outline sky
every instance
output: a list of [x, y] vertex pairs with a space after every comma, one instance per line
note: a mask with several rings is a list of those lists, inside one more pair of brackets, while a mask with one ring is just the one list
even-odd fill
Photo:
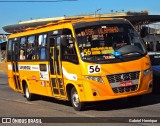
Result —
[[[42, 18], [61, 17], [65, 15], [68, 16], [78, 15], [85, 14], [94, 14], [96, 10], [101, 9], [96, 13], [100, 14], [107, 13], [111, 13], [111, 9], [115, 12], [122, 12], [124, 9], [124, 12], [131, 11], [135, 11], [135, 12], [139, 11], [148, 10], [150, 15], [160, 15], [160, 0], [70, 0], [60, 0], [59, 1], [59, 2], [48, 2], [51, 1], [58, 1], [59, 0], [54, 0], [43, 0], [43, 2], [25, 2], [26, 1], [36, 1], [37, 0], [35, 0], [18, 0], [22, 2], [14, 2], [16, 0], [10, 0], [8, 1], [13, 1], [11, 2], [3, 2], [8, 0], [4, 0], [0, 0], [0, 7], [1, 11], [0, 18], [0, 33], [5, 33], [2, 28], [4, 26], [9, 25], [18, 24], [19, 21], [24, 21], [32, 19]], [[38, 0], [37, 1], [42, 1]]]

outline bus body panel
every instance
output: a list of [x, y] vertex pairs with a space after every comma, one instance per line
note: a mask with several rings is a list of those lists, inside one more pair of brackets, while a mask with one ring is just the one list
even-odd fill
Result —
[[[88, 74], [87, 67], [94, 64], [87, 63], [83, 63], [84, 68], [82, 71], [82, 73], [84, 81], [83, 83], [84, 89], [88, 90], [87, 91], [85, 91], [86, 101], [91, 101], [104, 99], [103, 100], [118, 98], [121, 97], [126, 97], [132, 95], [139, 95], [139, 93], [142, 94], [146, 94], [151, 92], [151, 90], [148, 85], [152, 85], [152, 72], [151, 72], [144, 76], [144, 75], [143, 71], [150, 68], [150, 64], [148, 56], [146, 56], [136, 61], [125, 62], [113, 64], [100, 64], [101, 72], [102, 73], [94, 74]], [[136, 72], [134, 71], [138, 71], [140, 72], [139, 74], [138, 85], [137, 90], [130, 92], [118, 93], [114, 93], [110, 84], [107, 78], [107, 75], [112, 75], [122, 73]], [[103, 78], [104, 83], [99, 83], [92, 80], [88, 80], [83, 76], [90, 76], [99, 76]], [[93, 94], [95, 91], [97, 94], [98, 95], [94, 97]], [[89, 90], [87, 89], [91, 89]]]
[[[78, 59], [76, 63], [69, 61], [63, 61], [62, 57], [58, 57], [60, 68], [61, 73], [51, 73], [52, 66], [56, 68], [53, 70], [58, 69], [50, 60], [55, 60], [54, 53], [52, 55], [48, 54], [50, 58], [44, 61], [17, 61], [18, 65], [18, 71], [14, 72], [13, 73], [12, 62], [8, 61], [7, 63], [8, 69], [8, 76], [9, 86], [16, 91], [24, 93], [23, 86], [23, 82], [27, 82], [25, 83], [29, 86], [30, 93], [42, 95], [56, 98], [64, 100], [70, 100], [68, 92], [68, 87], [75, 87], [78, 93], [79, 99], [81, 102], [85, 102], [105, 100], [121, 98], [151, 93], [152, 89], [152, 70], [144, 76], [144, 73], [151, 68], [150, 58], [149, 60], [148, 54], [144, 55], [140, 58], [135, 59], [128, 61], [121, 61], [113, 63], [89, 62], [82, 60], [81, 54], [79, 50], [79, 45], [75, 42], [78, 40], [74, 39], [74, 44]], [[52, 25], [47, 25], [41, 28], [34, 29], [23, 32], [10, 35], [9, 39], [20, 38], [24, 36], [37, 35], [44, 33], [48, 35], [57, 31], [61, 29], [70, 29], [74, 38], [76, 38], [75, 32], [73, 26], [74, 21], [66, 22], [65, 21]], [[19, 80], [20, 84], [20, 88], [17, 89], [15, 85], [17, 85], [13, 75], [16, 75], [16, 80]], [[54, 41], [58, 41], [59, 34], [55, 35], [54, 34], [49, 37], [54, 37]], [[132, 76], [132, 73], [137, 75], [133, 75], [133, 79], [126, 78], [126, 75]], [[109, 77], [111, 77], [113, 76], [113, 82], [109, 82]], [[115, 80], [114, 76], [119, 76], [119, 80]], [[93, 21], [96, 19], [91, 20], [86, 20], [86, 22]], [[43, 69], [44, 65], [46, 68], [46, 70]], [[53, 45], [52, 49], [54, 50], [55, 48]], [[48, 45], [48, 50], [51, 49]], [[56, 49], [59, 49], [58, 44], [57, 47]], [[60, 50], [58, 53], [62, 53]], [[107, 20], [112, 20], [111, 18]]]
[[15, 89], [16, 91], [15, 84], [13, 77], [12, 70], [12, 66], [10, 62], [8, 62], [7, 65], [7, 69], [8, 79], [8, 83], [11, 89], [12, 88], [14, 91]]

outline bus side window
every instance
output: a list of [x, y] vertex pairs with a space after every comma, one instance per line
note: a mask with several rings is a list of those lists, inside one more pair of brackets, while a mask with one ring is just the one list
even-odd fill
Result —
[[74, 42], [71, 42], [73, 41], [66, 38], [66, 45], [61, 44], [62, 52], [61, 50], [62, 60], [66, 61], [75, 62], [73, 63], [78, 63], [78, 59], [76, 51], [74, 44]]
[[7, 47], [8, 51], [7, 57], [8, 61], [11, 61], [12, 57], [11, 58], [12, 54], [12, 40], [9, 40], [8, 43], [8, 49]]
[[40, 53], [40, 58], [41, 60], [45, 60], [46, 58], [46, 48], [41, 48]]
[[20, 51], [19, 49], [20, 53], [19, 51], [20, 56], [19, 59], [21, 60], [25, 60], [26, 58], [26, 52], [25, 54], [26, 50], [26, 38], [24, 37], [23, 36], [20, 40]]
[[35, 46], [36, 46], [35, 42], [35, 38], [36, 38], [34, 34], [33, 36], [29, 36], [28, 39], [27, 43], [28, 41], [27, 45], [28, 43], [27, 52], [27, 59], [30, 60], [35, 60], [35, 58], [34, 58], [36, 53], [35, 50], [36, 52]]
[[78, 63], [78, 58], [75, 46], [75, 44], [74, 46], [75, 42], [72, 35], [72, 31], [69, 29], [63, 29], [63, 32], [61, 36], [61, 41], [60, 39], [61, 43], [61, 57], [63, 61], [73, 62], [74, 63]]
[[47, 58], [47, 34], [42, 34], [38, 36], [38, 54], [37, 59], [42, 60], [46, 60]]

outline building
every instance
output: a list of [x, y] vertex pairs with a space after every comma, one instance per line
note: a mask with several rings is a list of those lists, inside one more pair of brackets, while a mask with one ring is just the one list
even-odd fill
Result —
[[[115, 12], [103, 14], [99, 14], [98, 11], [101, 9], [97, 9], [94, 14], [84, 15], [69, 16], [65, 16], [65, 15], [61, 17], [47, 18], [35, 19], [26, 21], [22, 21], [17, 24], [3, 27], [4, 31], [9, 32], [7, 33], [17, 32], [22, 30], [22, 31], [27, 28], [43, 25], [46, 25], [44, 24], [55, 22], [59, 20], [65, 20], [75, 18], [92, 17], [99, 17], [99, 18], [103, 17], [107, 17], [112, 18], [112, 17], [117, 18], [124, 18], [128, 20], [134, 25], [138, 32], [139, 30], [140, 32], [141, 27], [145, 25], [151, 24], [156, 22], [160, 22], [160, 15], [149, 15], [148, 11], [146, 10], [139, 12], [134, 12], [130, 11], [126, 12]], [[160, 42], [160, 26], [158, 29], [152, 28], [150, 28], [152, 32], [146, 37], [143, 39], [147, 42], [158, 42], [156, 41]], [[0, 62], [5, 59], [5, 57], [6, 43], [8, 34], [0, 34]], [[12, 28], [12, 29], [9, 28], [13, 27]], [[149, 27], [148, 25], [147, 27]]]
[[0, 34], [0, 62], [5, 61], [6, 57], [6, 44], [8, 39], [7, 39], [9, 34]]

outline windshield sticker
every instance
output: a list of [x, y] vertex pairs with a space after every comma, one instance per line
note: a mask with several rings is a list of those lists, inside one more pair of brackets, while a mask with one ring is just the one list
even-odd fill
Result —
[[92, 55], [105, 54], [109, 54], [107, 53], [112, 54], [114, 53], [114, 51], [112, 47], [97, 47], [95, 48], [87, 48], [89, 49], [86, 48], [82, 50], [82, 51], [85, 57], [86, 56]]
[[101, 68], [99, 64], [95, 64], [97, 65], [89, 65], [88, 68], [88, 74], [101, 73]]

